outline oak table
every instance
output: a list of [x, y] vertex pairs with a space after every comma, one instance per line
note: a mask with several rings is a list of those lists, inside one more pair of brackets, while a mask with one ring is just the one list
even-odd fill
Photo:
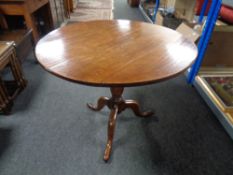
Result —
[[100, 111], [105, 105], [111, 110], [108, 125], [108, 136], [107, 143], [104, 155], [104, 160], [108, 161], [111, 151], [117, 115], [127, 108], [132, 109], [136, 116], [145, 117], [152, 115], [152, 112], [140, 112], [138, 103], [133, 100], [124, 100], [122, 96], [124, 87], [144, 85], [154, 83], [171, 78], [185, 71], [193, 62], [197, 55], [197, 49], [195, 44], [177, 32], [170, 29], [152, 24], [141, 22], [136, 22], [125, 20], [104, 20], [102, 21], [94, 21], [72, 24], [63, 27], [53, 31], [40, 40], [36, 47], [36, 55], [40, 64], [49, 72], [57, 76], [73, 82], [79, 83], [92, 86], [110, 87], [112, 96], [110, 98], [106, 97], [100, 97], [96, 105], [88, 104], [89, 108], [95, 111]]

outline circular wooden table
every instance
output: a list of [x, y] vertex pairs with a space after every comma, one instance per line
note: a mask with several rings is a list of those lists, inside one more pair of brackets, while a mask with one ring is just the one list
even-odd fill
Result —
[[143, 85], [154, 83], [171, 78], [185, 71], [194, 61], [197, 55], [197, 49], [194, 43], [187, 39], [177, 32], [170, 29], [152, 24], [141, 22], [136, 22], [125, 20], [115, 20], [109, 21], [95, 21], [72, 24], [66, 26], [58, 29], [51, 32], [39, 41], [36, 47], [36, 55], [40, 64], [49, 72], [57, 76], [65, 79], [71, 81], [87, 85], [94, 86], [110, 87], [112, 97], [100, 97], [96, 106], [88, 104], [88, 108], [99, 112], [105, 105], [111, 110], [108, 125], [108, 138], [103, 160], [108, 160], [111, 152], [117, 114], [118, 114], [127, 108], [131, 108], [137, 116], [144, 117], [152, 115], [152, 112], [140, 112], [138, 103], [133, 100], [124, 100], [122, 96], [124, 87]]

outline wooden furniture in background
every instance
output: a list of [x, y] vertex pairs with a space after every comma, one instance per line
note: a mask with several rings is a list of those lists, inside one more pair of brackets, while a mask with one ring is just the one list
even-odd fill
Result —
[[71, 14], [70, 5], [70, 0], [64, 0], [64, 8], [66, 13], [66, 17], [69, 18], [70, 18], [70, 12]]
[[70, 18], [70, 14], [73, 12], [74, 6], [73, 0], [64, 0], [64, 4], [67, 16], [67, 18]]
[[140, 2], [140, 0], [127, 0], [128, 4], [133, 7], [138, 7], [138, 6]]
[[[48, 31], [52, 30], [54, 27], [50, 9], [50, 5], [49, 0], [0, 0], [0, 13], [4, 15], [21, 15], [24, 17], [27, 28], [33, 30], [33, 36], [35, 43], [39, 40], [39, 34], [36, 21], [35, 17], [35, 13], [38, 13], [36, 12], [41, 11], [41, 15], [45, 16], [43, 19], [46, 27]], [[4, 28], [7, 28], [9, 26], [4, 26]]]
[[[23, 76], [21, 66], [17, 57], [16, 56], [15, 50], [13, 46], [13, 42], [0, 42], [0, 68], [1, 72], [0, 81], [0, 109], [4, 114], [8, 114], [10, 113], [14, 98], [25, 88], [27, 83]], [[4, 81], [2, 75], [2, 70], [9, 66], [13, 76], [14, 80], [9, 81]]]
[[20, 29], [18, 30], [3, 30], [0, 34], [0, 41], [13, 41], [16, 51], [16, 55], [18, 59], [22, 62], [25, 60], [31, 51], [33, 51], [34, 47], [33, 37], [32, 34], [32, 30], [28, 30]]
[[150, 116], [152, 112], [140, 112], [138, 103], [133, 100], [124, 100], [122, 96], [124, 87], [142, 85], [154, 83], [171, 78], [185, 71], [193, 62], [197, 55], [197, 49], [194, 43], [187, 39], [177, 32], [170, 29], [152, 24], [140, 22], [136, 22], [125, 20], [107, 20], [105, 21], [91, 21], [68, 25], [57, 30], [49, 34], [39, 41], [36, 47], [36, 55], [40, 64], [49, 72], [57, 76], [73, 82], [94, 86], [110, 87], [112, 96], [110, 98], [106, 97], [100, 97], [96, 106], [88, 104], [89, 108], [96, 110], [101, 110], [104, 106], [108, 106], [111, 111], [108, 126], [108, 139], [104, 156], [104, 160], [108, 160], [111, 152], [115, 125], [117, 115], [127, 108], [132, 109], [137, 116], [144, 117]]
[[70, 4], [68, 0], [49, 0], [50, 2], [52, 16], [54, 24], [55, 27], [59, 27], [67, 18], [69, 18], [70, 13], [71, 11], [69, 9]]

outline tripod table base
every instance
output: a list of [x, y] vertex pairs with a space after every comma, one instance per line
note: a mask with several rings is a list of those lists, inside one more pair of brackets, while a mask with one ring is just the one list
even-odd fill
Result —
[[95, 111], [99, 111], [105, 106], [106, 106], [111, 110], [109, 118], [108, 127], [108, 137], [105, 151], [104, 156], [104, 160], [107, 161], [109, 160], [112, 147], [113, 137], [114, 137], [114, 133], [116, 122], [117, 114], [121, 113], [123, 111], [127, 108], [130, 108], [134, 112], [136, 116], [143, 117], [148, 117], [154, 114], [152, 113], [154, 112], [141, 112], [139, 108], [139, 104], [136, 101], [132, 100], [124, 100], [122, 96], [124, 89], [123, 87], [112, 87], [110, 88], [112, 96], [111, 98], [105, 97], [101, 97], [99, 98], [96, 106], [94, 106], [91, 104], [87, 104], [87, 106], [91, 109]]

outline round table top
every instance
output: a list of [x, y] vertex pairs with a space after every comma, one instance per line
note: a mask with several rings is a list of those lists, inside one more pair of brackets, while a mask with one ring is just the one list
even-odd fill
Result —
[[36, 47], [36, 55], [40, 64], [48, 71], [62, 78], [79, 83], [95, 86], [132, 86], [148, 84], [170, 78], [186, 70], [194, 61], [197, 55], [197, 49], [194, 43], [175, 31], [170, 29], [153, 24], [142, 22], [136, 22], [125, 20], [104, 20], [102, 21], [95, 21], [75, 23], [60, 28], [51, 32], [40, 40]]

